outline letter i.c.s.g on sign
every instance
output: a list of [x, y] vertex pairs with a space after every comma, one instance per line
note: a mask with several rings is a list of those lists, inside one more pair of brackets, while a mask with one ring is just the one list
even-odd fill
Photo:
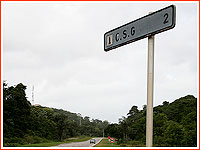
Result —
[[151, 35], [154, 35], [161, 32], [174, 28], [175, 26], [176, 10], [174, 5], [171, 5], [167, 7], [152, 13], [136, 20], [121, 26], [105, 33], [104, 36], [104, 50], [107, 51], [111, 50], [129, 43], [142, 39]]

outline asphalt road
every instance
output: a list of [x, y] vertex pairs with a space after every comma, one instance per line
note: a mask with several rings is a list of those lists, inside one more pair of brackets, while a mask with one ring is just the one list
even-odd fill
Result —
[[61, 144], [55, 147], [90, 147], [94, 146], [99, 143], [102, 139], [103, 138], [94, 138], [96, 141], [95, 145], [94, 143], [91, 143], [90, 145], [90, 140], [81, 142], [75, 142], [69, 143]]

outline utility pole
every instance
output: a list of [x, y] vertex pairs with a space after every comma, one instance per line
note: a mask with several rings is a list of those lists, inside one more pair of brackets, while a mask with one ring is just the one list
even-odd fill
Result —
[[32, 87], [32, 105], [34, 105], [34, 84]]
[[80, 118], [80, 127], [81, 125], [81, 114], [79, 112], [78, 115]]

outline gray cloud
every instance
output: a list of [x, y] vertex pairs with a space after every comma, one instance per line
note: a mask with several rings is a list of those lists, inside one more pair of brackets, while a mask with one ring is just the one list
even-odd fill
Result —
[[[114, 122], [118, 122], [118, 118], [127, 114], [129, 109], [134, 105], [138, 105], [140, 109], [146, 104], [147, 52], [147, 38], [109, 52], [103, 52], [103, 34], [108, 31], [124, 24], [148, 14], [151, 11], [155, 11], [170, 5], [170, 3], [144, 2], [55, 2], [52, 3], [48, 2], [19, 2], [2, 2], [3, 14], [3, 79], [8, 81], [9, 85], [15, 85], [21, 82], [27, 86], [27, 97], [31, 102], [31, 93], [32, 85], [35, 85], [35, 102], [45, 106], [65, 109], [74, 112], [80, 112], [83, 116], [87, 115], [93, 118], [97, 118]], [[164, 100], [172, 101], [177, 98], [190, 94], [197, 96], [197, 38], [198, 34], [197, 29], [197, 3], [180, 3], [175, 3], [177, 11], [176, 24], [175, 28], [164, 33], [159, 34], [155, 36], [155, 80], [154, 105], [160, 105]]]

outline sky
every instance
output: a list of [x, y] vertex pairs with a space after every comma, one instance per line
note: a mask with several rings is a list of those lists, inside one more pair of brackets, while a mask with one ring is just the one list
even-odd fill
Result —
[[34, 85], [34, 104], [38, 104], [48, 107], [61, 109], [76, 113], [81, 113], [82, 117], [88, 116], [92, 119], [108, 120], [109, 122], [116, 123], [122, 116], [126, 117], [128, 112], [134, 104], [140, 111], [147, 102], [147, 68], [148, 40], [147, 38], [137, 41], [107, 52], [104, 51], [104, 34], [108, 31], [149, 14], [149, 12], [153, 12], [159, 10], [172, 4], [176, 5], [176, 26], [172, 29], [155, 35], [154, 82], [154, 98], [153, 102], [154, 106], [160, 105], [165, 101], [172, 102], [177, 99], [189, 95], [193, 95], [198, 98], [198, 45], [198, 2], [90, 2], [2, 2], [2, 44], [2, 80], [6, 80], [9, 87], [21, 83], [27, 86], [26, 95], [28, 100], [32, 103], [32, 89]]

